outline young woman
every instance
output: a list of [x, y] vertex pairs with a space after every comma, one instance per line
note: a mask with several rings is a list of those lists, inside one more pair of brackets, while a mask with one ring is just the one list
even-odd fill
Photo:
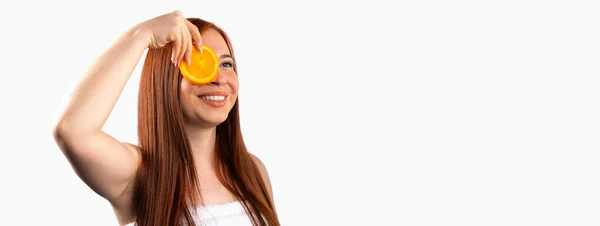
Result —
[[[238, 102], [238, 81], [235, 60], [231, 44], [225, 32], [213, 24], [197, 18], [185, 19], [178, 10], [137, 24], [126, 32], [92, 64], [72, 94], [68, 104], [54, 130], [55, 140], [79, 177], [95, 192], [110, 202], [120, 225], [156, 226], [177, 225], [279, 225], [273, 199], [269, 176], [263, 163], [246, 149], [240, 129]], [[148, 50], [143, 67], [139, 91], [138, 116], [138, 145], [121, 142], [102, 131], [102, 127], [113, 108], [136, 65], [147, 48]], [[219, 59], [218, 75], [209, 85], [194, 85], [180, 75], [178, 65], [184, 60], [189, 62], [193, 44], [199, 49], [204, 45], [212, 49]]]

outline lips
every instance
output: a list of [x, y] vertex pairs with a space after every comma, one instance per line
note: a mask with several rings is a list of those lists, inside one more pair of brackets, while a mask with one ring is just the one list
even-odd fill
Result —
[[227, 102], [224, 100], [226, 100], [228, 95], [226, 92], [220, 91], [212, 91], [214, 92], [209, 92], [203, 93], [199, 95], [198, 96], [204, 104], [208, 105], [208, 106], [216, 108], [220, 108], [225, 106]]
[[228, 95], [228, 93], [224, 91], [212, 91], [210, 92], [206, 92], [199, 95], [198, 96], [198, 97], [213, 96], [222, 96], [227, 97]]

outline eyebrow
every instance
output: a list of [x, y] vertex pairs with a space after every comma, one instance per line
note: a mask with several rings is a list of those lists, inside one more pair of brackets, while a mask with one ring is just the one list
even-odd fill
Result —
[[229, 54], [224, 54], [220, 56], [220, 59], [229, 58], [234, 58]]

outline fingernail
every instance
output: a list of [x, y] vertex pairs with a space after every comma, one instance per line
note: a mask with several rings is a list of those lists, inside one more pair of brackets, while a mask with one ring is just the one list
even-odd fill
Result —
[[189, 66], [191, 66], [192, 60], [191, 62], [191, 57], [188, 57], [187, 60]]

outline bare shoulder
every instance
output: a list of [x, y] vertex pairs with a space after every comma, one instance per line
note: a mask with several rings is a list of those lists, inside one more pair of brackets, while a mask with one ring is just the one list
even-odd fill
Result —
[[266, 167], [260, 158], [255, 155], [251, 153], [250, 154], [250, 155], [255, 163], [261, 171], [262, 174], [264, 170], [266, 173]]
[[[141, 157], [142, 155], [140, 147], [134, 144], [133, 144], [126, 142], [121, 142], [121, 144], [125, 146], [134, 157], [136, 161], [136, 170], [140, 165], [142, 160]], [[135, 171], [131, 176], [127, 184], [126, 194], [125, 197], [127, 197], [126, 200], [129, 200], [129, 197], [134, 185], [134, 179], [136, 175]]]
[[[135, 184], [135, 180], [136, 172], [134, 172], [129, 179], [124, 189], [119, 198], [113, 201], [112, 205], [116, 215], [120, 222], [132, 222], [135, 218], [135, 213], [132, 201], [134, 188]], [[135, 158], [137, 161], [137, 165], [136, 170], [139, 166], [141, 161], [141, 150], [139, 146], [126, 142], [120, 142]]]
[[266, 167], [262, 160], [255, 155], [251, 153], [250, 154], [250, 155], [257, 166], [263, 180], [265, 184], [272, 199], [272, 190], [270, 178]]

